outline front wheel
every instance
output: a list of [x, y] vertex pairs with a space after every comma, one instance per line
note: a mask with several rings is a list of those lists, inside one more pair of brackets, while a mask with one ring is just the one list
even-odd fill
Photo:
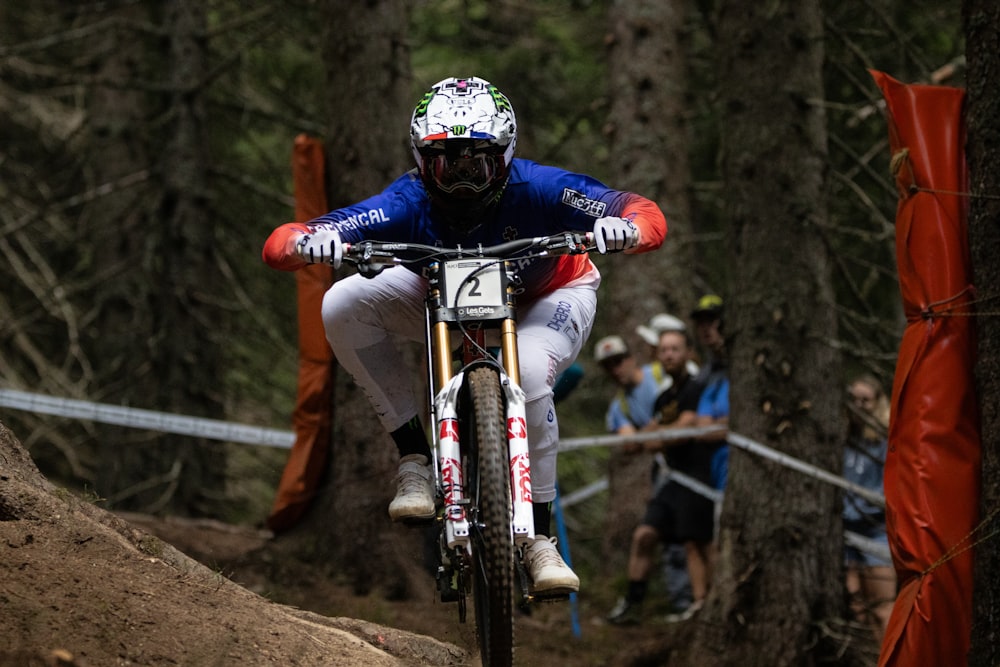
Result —
[[474, 606], [481, 659], [484, 667], [507, 667], [513, 663], [513, 628], [512, 605], [513, 575], [512, 516], [506, 422], [502, 390], [497, 372], [488, 366], [471, 370], [468, 377], [469, 408], [466, 413], [468, 428], [464, 437], [472, 439], [467, 450], [469, 459], [467, 467], [471, 503], [470, 512], [473, 525], [472, 536], [472, 573]]

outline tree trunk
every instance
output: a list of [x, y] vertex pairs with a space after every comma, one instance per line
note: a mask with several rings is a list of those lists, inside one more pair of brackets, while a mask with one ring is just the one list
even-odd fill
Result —
[[634, 327], [658, 312], [667, 311], [684, 317], [699, 295], [694, 292], [690, 270], [692, 224], [690, 214], [689, 129], [685, 120], [687, 82], [684, 35], [687, 0], [617, 0], [609, 11], [613, 30], [609, 62], [611, 109], [609, 115], [612, 187], [631, 190], [656, 201], [667, 216], [668, 238], [661, 251], [641, 256], [609, 258], [600, 265], [607, 280], [602, 318], [625, 327], [627, 337], [635, 342]]
[[[837, 335], [830, 262], [822, 236], [825, 221], [826, 135], [821, 70], [823, 61], [822, 18], [817, 0], [780, 0], [766, 5], [725, 0], [719, 6], [717, 34], [723, 180], [731, 229], [729, 251], [736, 288], [728, 297], [726, 332], [731, 355], [731, 430], [832, 472], [842, 467], [840, 358], [825, 341]], [[831, 486], [731, 447], [731, 464], [722, 517], [718, 568], [708, 602], [692, 630], [694, 638], [671, 656], [670, 665], [816, 665], [834, 655], [824, 631], [844, 615], [840, 494]]]
[[[967, 77], [967, 135], [966, 154], [970, 177], [969, 233], [974, 279], [981, 310], [994, 311], [989, 299], [1000, 291], [1000, 264], [997, 260], [996, 250], [1000, 241], [1000, 179], [996, 167], [1000, 154], [1000, 42], [1000, 6], [987, 0], [966, 0], [963, 10], [968, 68]], [[982, 467], [981, 512], [985, 522], [980, 528], [980, 536], [995, 535], [1000, 528], [997, 508], [1000, 504], [1000, 350], [1000, 321], [984, 313], [977, 319], [978, 349], [976, 380], [981, 416]], [[984, 539], [976, 544], [974, 572], [973, 617], [970, 654], [968, 660], [970, 667], [991, 667], [1000, 663], [1000, 633], [995, 620], [1000, 614], [1000, 580], [996, 575], [1000, 562], [1000, 548], [996, 539]]]
[[[218, 417], [222, 412], [219, 388], [222, 355], [214, 346], [215, 337], [205, 335], [206, 321], [221, 326], [219, 308], [208, 288], [215, 273], [214, 230], [206, 199], [208, 168], [202, 82], [207, 71], [204, 36], [207, 22], [203, 3], [186, 0], [168, 4], [162, 20], [169, 45], [165, 55], [167, 95], [156, 110], [164, 116], [163, 145], [139, 133], [129, 142], [116, 135], [145, 120], [144, 94], [127, 90], [151, 63], [161, 58], [158, 45], [147, 40], [115, 46], [105, 67], [104, 75], [125, 89], [110, 86], [96, 96], [95, 117], [110, 118], [111, 147], [93, 160], [100, 184], [143, 170], [157, 152], [163, 189], [147, 195], [145, 205], [126, 194], [117, 201], [122, 227], [107, 224], [108, 202], [102, 201], [89, 212], [95, 231], [95, 255], [108, 263], [122, 262], [124, 279], [102, 296], [94, 343], [98, 360], [114, 373], [100, 385], [112, 399], [176, 413]], [[101, 428], [100, 445], [107, 450], [97, 470], [97, 490], [112, 507], [156, 511], [168, 508], [176, 514], [206, 514], [225, 493], [225, 450], [216, 442], [177, 436], [126, 435], [145, 440], [138, 446], [122, 447], [122, 430]]]
[[[613, 30], [609, 66], [611, 109], [610, 114], [612, 187], [631, 190], [658, 202], [667, 217], [668, 233], [664, 247], [657, 252], [639, 256], [598, 259], [604, 277], [600, 319], [618, 324], [615, 332], [629, 340], [639, 359], [652, 360], [645, 343], [635, 335], [634, 328], [658, 312], [671, 312], [685, 319], [695, 299], [690, 271], [691, 257], [690, 183], [688, 130], [684, 117], [687, 82], [683, 38], [687, 0], [617, 0], [609, 11]], [[603, 546], [607, 571], [622, 571], [632, 530], [644, 512], [648, 494], [635, 491], [649, 488], [650, 460], [645, 456], [624, 455], [616, 450], [611, 454], [609, 508]]]
[[[128, 405], [138, 397], [150, 395], [155, 389], [150, 377], [151, 353], [147, 343], [151, 336], [150, 293], [155, 287], [138, 267], [149, 264], [145, 248], [162, 246], [158, 226], [148, 205], [140, 205], [137, 192], [124, 189], [81, 207], [78, 225], [84, 272], [101, 273], [113, 267], [115, 278], [92, 291], [93, 324], [82, 331], [85, 362], [94, 369], [83, 397], [90, 398], [96, 390], [101, 400]], [[120, 29], [105, 31], [97, 42], [103, 55], [98, 67], [98, 80], [108, 83], [95, 85], [89, 97], [88, 113], [92, 147], [84, 161], [84, 191], [90, 191], [147, 170], [153, 148], [140, 129], [150, 112], [150, 99], [129, 85], [149, 58], [148, 43]], [[91, 483], [110, 508], [143, 509], [165, 488], [161, 483], [141, 494], [134, 489], [160, 472], [160, 463], [149, 458], [160, 439], [152, 432], [128, 432], [120, 428], [95, 424], [92, 439], [77, 446], [77, 451], [93, 466]], [[122, 21], [153, 22], [149, 10], [140, 5], [114, 9], [113, 17]], [[142, 187], [144, 198], [154, 199], [156, 195]], [[154, 407], [152, 402], [140, 407]]]
[[[154, 318], [154, 335], [160, 342], [161, 352], [155, 355], [153, 378], [157, 386], [156, 403], [169, 411], [215, 417], [223, 415], [223, 404], [220, 380], [224, 373], [222, 337], [204, 335], [208, 321], [224, 330], [226, 310], [217, 302], [210, 286], [218, 275], [216, 228], [209, 204], [209, 162], [205, 83], [209, 70], [207, 59], [207, 5], [199, 0], [177, 0], [166, 5], [164, 21], [171, 35], [169, 69], [170, 87], [168, 141], [163, 158], [164, 187], [158, 215], [166, 243], [158, 256], [163, 281]], [[219, 443], [204, 439], [185, 438], [166, 441], [166, 453], [182, 464], [177, 496], [170, 504], [182, 513], [203, 513], [224, 496], [226, 456]]]
[[[328, 200], [331, 209], [349, 205], [381, 190], [410, 165], [408, 146], [408, 121], [415, 100], [409, 87], [409, 52], [406, 43], [409, 10], [404, 0], [379, 0], [360, 7], [356, 3], [341, 0], [326, 3], [322, 8], [330, 131], [326, 140]], [[386, 509], [395, 492], [393, 481], [399, 458], [394, 445], [378, 421], [368, 401], [346, 373], [338, 368], [334, 392], [332, 456], [325, 486], [300, 525], [288, 537], [329, 562], [363, 595], [376, 587], [389, 597], [405, 597], [434, 590], [431, 578], [416, 581], [425, 530], [391, 525]]]

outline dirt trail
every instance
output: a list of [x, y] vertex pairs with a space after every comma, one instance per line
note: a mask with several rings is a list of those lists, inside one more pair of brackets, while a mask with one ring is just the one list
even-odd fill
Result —
[[[434, 665], [440, 667], [477, 664], [473, 619], [460, 625], [455, 606], [433, 600], [431, 579], [426, 600], [390, 601], [374, 596], [359, 597], [306, 564], [293, 561], [276, 549], [269, 533], [212, 521], [111, 514], [50, 485], [42, 476], [12, 433], [0, 422], [0, 626], [4, 629], [0, 652], [0, 667], [145, 665], [224, 666], [235, 665], [326, 666]], [[608, 601], [589, 606], [584, 592], [579, 607], [581, 635], [574, 634], [568, 602], [541, 605], [516, 620], [516, 663], [520, 665], [601, 666], [613, 664], [622, 653], [651, 636], [655, 627], [617, 628], [597, 623]]]

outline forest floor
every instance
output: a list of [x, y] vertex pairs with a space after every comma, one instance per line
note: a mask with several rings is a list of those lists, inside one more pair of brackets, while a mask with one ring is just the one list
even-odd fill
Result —
[[[0, 422], [0, 627], [4, 628], [0, 651], [0, 667], [148, 665], [227, 666], [232, 665], [329, 666], [433, 665], [437, 667], [461, 667], [478, 664], [472, 610], [466, 623], [459, 623], [456, 605], [438, 602], [430, 574], [425, 597], [397, 602], [376, 595], [360, 596], [311, 565], [292, 558], [268, 532], [213, 521], [109, 513], [46, 482], [14, 436]], [[622, 664], [637, 648], [669, 627], [664, 625], [616, 627], [601, 622], [610, 604], [603, 598], [591, 604], [586, 590], [580, 597], [576, 624], [568, 601], [533, 606], [531, 614], [518, 614], [515, 627], [515, 664], [584, 667]]]
[[[358, 596], [347, 586], [338, 584], [309, 564], [286, 562], [277, 567], [267, 548], [269, 532], [231, 526], [213, 521], [162, 518], [131, 514], [123, 516], [128, 522], [149, 532], [248, 589], [271, 600], [327, 616], [355, 618], [431, 637], [463, 648], [472, 656], [476, 655], [474, 615], [470, 606], [466, 623], [459, 623], [457, 606], [434, 599], [434, 580], [428, 575], [426, 599], [400, 601], [388, 600], [376, 595]], [[603, 621], [608, 606], [604, 603], [589, 604], [586, 591], [577, 598], [575, 624], [572, 604], [566, 601], [533, 605], [529, 616], [519, 612], [515, 624], [515, 659], [517, 666], [558, 665], [562, 667], [591, 667], [611, 665], [630, 648], [655, 635], [658, 624], [655, 619], [645, 626], [612, 627]]]

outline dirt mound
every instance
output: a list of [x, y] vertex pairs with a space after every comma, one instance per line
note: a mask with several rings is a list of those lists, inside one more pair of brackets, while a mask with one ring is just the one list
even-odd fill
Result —
[[[359, 620], [330, 617], [269, 601], [196, 561], [151, 533], [58, 489], [44, 479], [14, 435], [0, 423], [0, 624], [4, 629], [0, 665], [72, 665], [96, 667], [110, 665], [439, 665], [464, 665], [470, 660], [467, 650], [428, 637]], [[218, 554], [220, 562], [232, 557], [233, 553]], [[253, 548], [252, 541], [234, 548]], [[236, 534], [241, 540], [254, 537]]]
[[[0, 667], [143, 665], [226, 666], [235, 665], [437, 665], [478, 665], [472, 609], [465, 624], [458, 622], [456, 606], [436, 600], [433, 579], [428, 575], [426, 591], [406, 600], [356, 594], [354, 588], [315, 563], [305, 561], [267, 531], [209, 520], [106, 512], [49, 484], [8, 429], [0, 422], [0, 628]], [[593, 667], [627, 663], [626, 654], [666, 630], [652, 618], [647, 626], [613, 627], [601, 622], [617, 592], [611, 582], [589, 577], [575, 607], [564, 602], [538, 605], [515, 620], [515, 664], [527, 666]]]

